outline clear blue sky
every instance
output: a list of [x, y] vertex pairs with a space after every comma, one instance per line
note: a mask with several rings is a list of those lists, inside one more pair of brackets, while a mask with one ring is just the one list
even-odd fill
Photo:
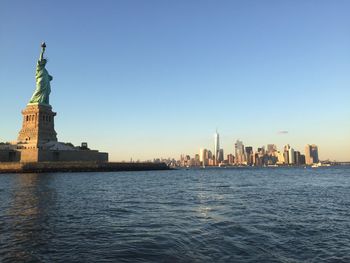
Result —
[[[236, 138], [253, 147], [274, 143], [281, 149], [287, 142], [296, 149], [303, 150], [306, 143], [319, 144], [320, 157], [350, 161], [350, 0], [324, 1], [320, 0], [290, 1], [269, 0], [245, 1], [137, 0], [113, 1], [29, 1], [1, 0], [0, 5], [0, 76], [1, 102], [0, 141], [15, 140], [21, 125], [21, 111], [29, 100], [35, 88], [35, 66], [40, 50], [40, 44], [44, 39], [47, 43], [48, 71], [53, 77], [50, 101], [57, 114], [56, 124], [59, 140], [76, 144], [86, 140], [91, 147], [110, 152], [110, 160], [146, 159], [156, 157], [177, 157], [182, 153], [196, 154], [200, 147], [213, 148], [213, 134], [218, 127], [225, 153], [232, 152]], [[289, 134], [278, 134], [285, 129]]]

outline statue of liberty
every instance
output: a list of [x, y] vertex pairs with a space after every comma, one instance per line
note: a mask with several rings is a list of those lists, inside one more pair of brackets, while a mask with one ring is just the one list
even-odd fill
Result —
[[48, 72], [45, 67], [46, 63], [47, 63], [47, 59], [44, 58], [44, 54], [46, 46], [45, 42], [44, 41], [41, 45], [42, 48], [41, 53], [39, 59], [37, 63], [36, 72], [36, 88], [32, 97], [30, 101], [30, 103], [49, 105], [49, 96], [51, 92], [51, 89], [50, 82], [53, 78]]

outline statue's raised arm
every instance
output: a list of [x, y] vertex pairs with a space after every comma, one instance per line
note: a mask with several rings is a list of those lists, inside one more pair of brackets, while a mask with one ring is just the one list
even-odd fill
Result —
[[49, 105], [49, 97], [51, 90], [50, 82], [52, 79], [45, 67], [47, 62], [48, 61], [44, 58], [44, 54], [46, 47], [46, 45], [44, 41], [41, 45], [41, 51], [36, 70], [36, 88], [32, 97], [30, 101], [30, 103], [35, 103], [40, 104]]
[[41, 45], [42, 48], [39, 59], [41, 61], [45, 58], [43, 56], [46, 48], [46, 44], [44, 41]]

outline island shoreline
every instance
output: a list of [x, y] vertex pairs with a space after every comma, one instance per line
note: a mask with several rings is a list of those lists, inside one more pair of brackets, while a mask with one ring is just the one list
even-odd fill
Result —
[[140, 171], [163, 170], [171, 170], [171, 168], [164, 163], [147, 163], [139, 162], [141, 163], [119, 162], [7, 162], [5, 163], [0, 163], [0, 174], [9, 173], [44, 173], [67, 172], [112, 172], [135, 171]]

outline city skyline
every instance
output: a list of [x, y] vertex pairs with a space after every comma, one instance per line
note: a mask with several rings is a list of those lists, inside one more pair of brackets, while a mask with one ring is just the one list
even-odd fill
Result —
[[153, 161], [167, 160], [167, 162], [176, 160], [176, 164], [168, 163], [172, 165], [187, 166], [208, 166], [233, 165], [246, 165], [250, 166], [273, 165], [309, 165], [316, 164], [322, 161], [330, 162], [338, 160], [320, 159], [319, 154], [318, 146], [314, 144], [306, 144], [303, 151], [295, 148], [289, 144], [286, 144], [280, 148], [275, 144], [269, 144], [254, 148], [249, 143], [244, 145], [244, 142], [237, 139], [234, 144], [234, 148], [230, 151], [226, 152], [220, 146], [219, 140], [220, 136], [217, 129], [214, 134], [214, 147], [212, 148], [200, 147], [198, 152], [192, 155], [187, 153], [181, 154], [180, 159], [168, 157], [169, 158], [154, 158]]
[[255, 149], [251, 146], [244, 145], [244, 142], [237, 139], [234, 145], [234, 149], [226, 154], [220, 146], [220, 137], [217, 128], [214, 134], [214, 148], [209, 148], [201, 147], [197, 153], [193, 155], [187, 154], [181, 154], [180, 159], [168, 157], [169, 158], [153, 158], [153, 160], [147, 160], [147, 162], [151, 162], [158, 163], [163, 162], [172, 167], [198, 167], [217, 166], [221, 167], [232, 166], [271, 166], [275, 167], [280, 166], [304, 166], [308, 165], [313, 167], [328, 166], [342, 163], [335, 160], [320, 160], [319, 155], [318, 146], [314, 144], [306, 144], [303, 152], [298, 149], [294, 149], [291, 145], [287, 144], [280, 150], [277, 145], [271, 144], [263, 145]]
[[302, 151], [307, 143], [319, 145], [321, 160], [350, 161], [350, 114], [349, 99], [350, 37], [348, 33], [350, 19], [346, 11], [350, 9], [350, 3], [345, 1], [329, 2], [324, 1], [286, 2], [255, 1], [253, 5], [241, 2], [224, 1], [219, 4], [210, 1], [198, 2], [194, 1], [166, 3], [160, 1], [87, 3], [83, 1], [52, 3], [41, 1], [30, 3], [14, 1], [3, 1], [0, 10], [0, 86], [2, 90], [0, 109], [4, 114], [1, 121], [0, 142], [13, 141], [21, 125], [20, 112], [29, 99], [35, 85], [34, 68], [38, 52], [38, 43], [46, 41], [50, 47], [48, 70], [53, 75], [51, 104], [57, 113], [56, 122], [59, 139], [77, 145], [88, 140], [89, 146], [110, 152], [110, 161], [137, 159], [144, 160], [160, 157], [177, 157], [183, 153], [196, 154], [201, 146], [211, 148], [213, 144], [212, 134], [217, 126], [220, 132], [220, 144], [226, 153], [232, 152], [237, 138], [255, 148], [272, 143], [281, 146], [288, 144]]
[[[340, 162], [337, 160], [325, 159], [319, 158], [318, 146], [314, 144], [306, 144], [302, 150], [295, 148], [289, 144], [282, 145], [284, 147], [279, 147], [275, 144], [271, 143], [254, 147], [249, 144], [246, 144], [238, 139], [233, 143], [234, 147], [226, 153], [220, 145], [220, 135], [216, 129], [214, 136], [214, 144], [213, 148], [209, 147], [200, 147], [199, 152], [191, 154], [187, 153], [183, 153], [180, 155], [180, 159], [186, 158], [190, 158], [189, 161], [199, 161], [201, 165], [207, 166], [217, 166], [221, 164], [240, 164], [251, 165], [255, 163], [254, 155], [259, 153], [263, 155], [266, 154], [276, 157], [275, 163], [280, 164], [304, 164], [309, 165], [321, 162]], [[179, 160], [174, 157], [166, 157], [162, 156], [153, 158], [153, 161], [168, 160]], [[303, 161], [300, 161], [301, 156]], [[199, 165], [197, 162], [195, 166]], [[232, 162], [229, 161], [233, 158]], [[152, 161], [151, 159], [146, 161]]]

